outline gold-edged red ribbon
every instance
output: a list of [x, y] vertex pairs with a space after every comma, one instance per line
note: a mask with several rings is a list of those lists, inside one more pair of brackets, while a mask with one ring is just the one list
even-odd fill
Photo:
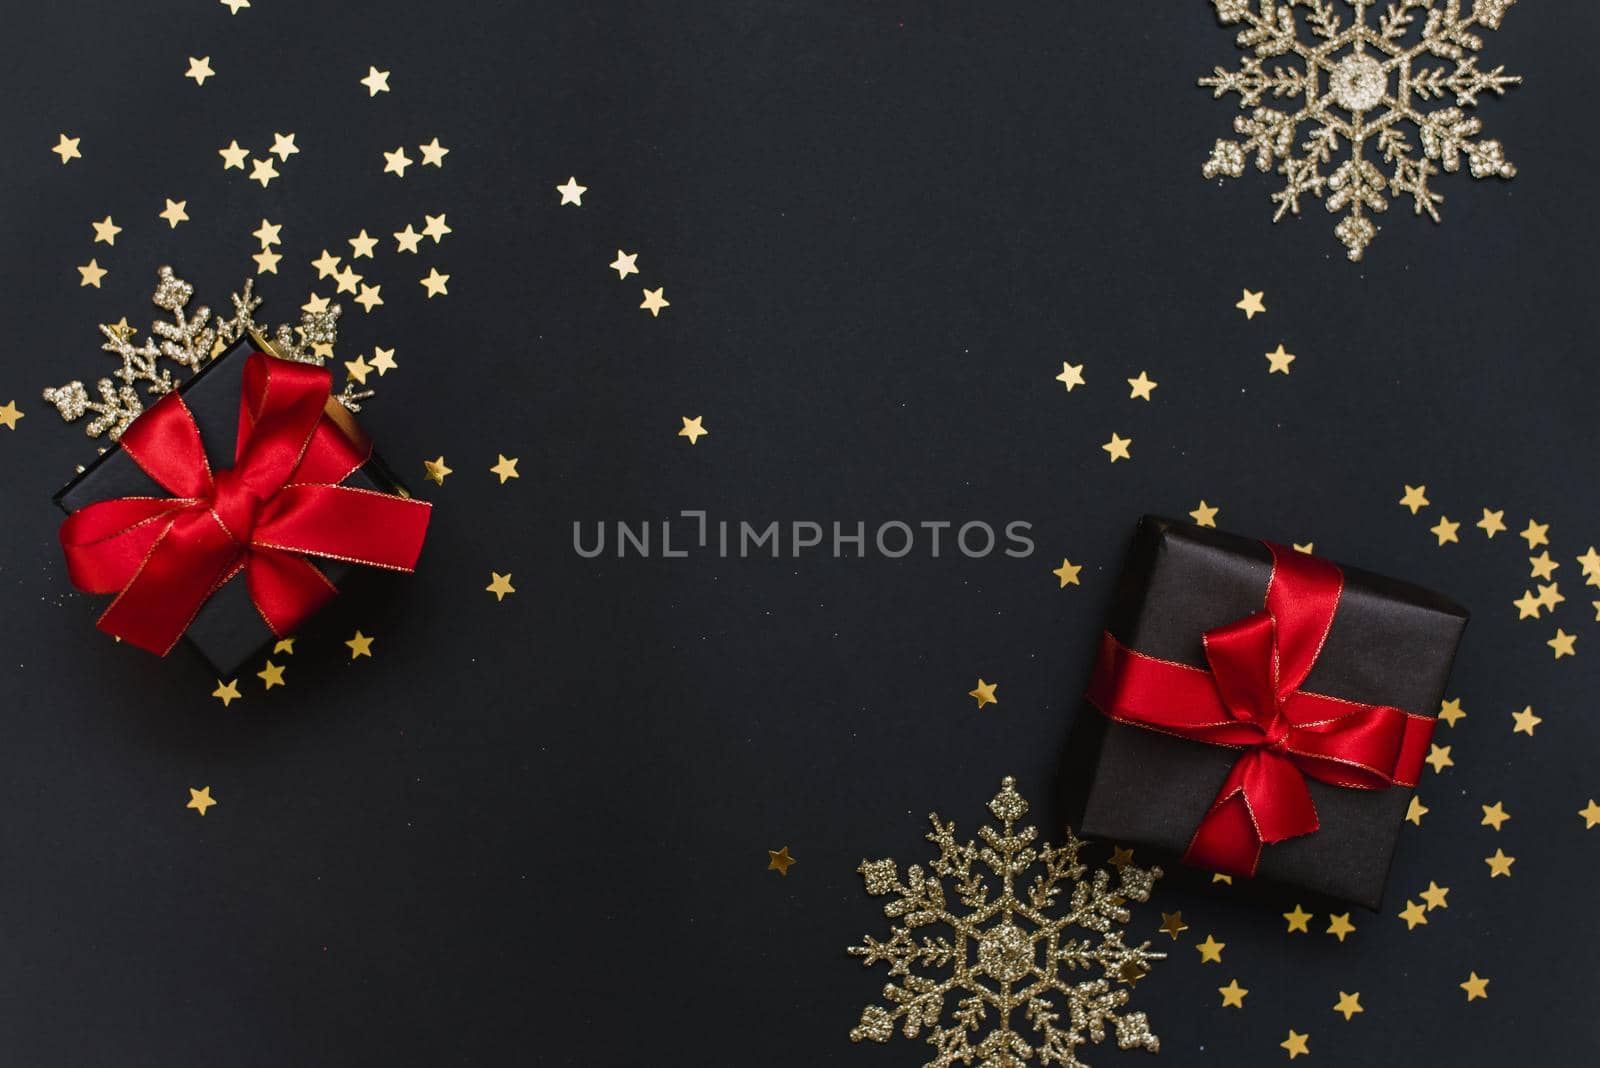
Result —
[[245, 365], [234, 466], [213, 473], [192, 415], [179, 392], [169, 393], [134, 421], [119, 439], [122, 449], [171, 497], [129, 497], [96, 502], [67, 517], [59, 531], [72, 583], [88, 592], [118, 594], [99, 620], [98, 627], [142, 648], [165, 656], [212, 594], [243, 569], [250, 598], [275, 636], [290, 635], [338, 591], [307, 555], [403, 571], [412, 571], [422, 546], [430, 514], [428, 503], [338, 484], [368, 460], [371, 446], [354, 442], [324, 416], [332, 379], [327, 369], [254, 352]]
[[1262, 611], [1206, 632], [1202, 638], [1209, 670], [1147, 656], [1104, 634], [1086, 698], [1103, 714], [1114, 721], [1242, 751], [1192, 837], [1183, 861], [1208, 870], [1254, 876], [1263, 845], [1315, 832], [1319, 825], [1306, 777], [1344, 788], [1379, 790], [1393, 785], [1416, 786], [1436, 720], [1385, 705], [1368, 705], [1299, 689], [1321, 652], [1340, 600], [1344, 574], [1329, 562], [1267, 543], [1274, 563]]

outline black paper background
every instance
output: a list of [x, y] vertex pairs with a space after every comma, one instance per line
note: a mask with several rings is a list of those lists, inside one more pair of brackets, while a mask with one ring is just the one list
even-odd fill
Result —
[[[1222, 524], [1446, 591], [1474, 611], [1452, 687], [1470, 714], [1450, 735], [1457, 766], [1422, 785], [1431, 815], [1402, 834], [1390, 893], [1450, 885], [1450, 906], [1410, 933], [1388, 907], [1346, 940], [1284, 933], [1280, 911], [1164, 888], [1132, 928], [1154, 936], [1158, 908], [1181, 908], [1192, 929], [1135, 994], [1164, 1040], [1156, 1065], [1276, 1065], [1288, 1028], [1310, 1033], [1314, 1063], [1578, 1064], [1596, 1048], [1593, 889], [1600, 839], [1574, 813], [1599, 790], [1593, 698], [1599, 642], [1573, 557], [1600, 537], [1595, 499], [1592, 56], [1600, 14], [1585, 4], [1518, 3], [1484, 51], [1528, 82], [1479, 112], [1522, 171], [1512, 183], [1441, 179], [1443, 226], [1392, 209], [1365, 265], [1346, 264], [1325, 213], [1272, 226], [1269, 179], [1207, 183], [1198, 168], [1237, 110], [1193, 82], [1240, 55], [1207, 4], [388, 3], [261, 0], [238, 15], [198, 1], [11, 6], [0, 163], [0, 393], [28, 414], [0, 443], [0, 708], [0, 1050], [22, 1065], [923, 1064], [921, 1042], [852, 1048], [846, 1034], [883, 983], [842, 951], [889, 926], [853, 871], [863, 856], [925, 861], [930, 808], [973, 833], [1002, 774], [1014, 774], [1052, 838], [1057, 764], [1135, 517], [1220, 503]], [[419, 576], [363, 583], [304, 634], [281, 688], [222, 709], [197, 658], [156, 661], [93, 630], [94, 606], [66, 586], [49, 496], [94, 447], [37, 399], [41, 387], [106, 371], [95, 322], [149, 323], [155, 266], [169, 261], [216, 307], [247, 272], [261, 217], [284, 224], [284, 263], [263, 281], [267, 319], [294, 318], [314, 275], [306, 263], [364, 227], [381, 238], [379, 258], [358, 264], [387, 302], [369, 317], [347, 304], [341, 354], [394, 345], [400, 365], [362, 420], [408, 483], [440, 452], [451, 465]], [[732, 521], [1030, 520], [1039, 551], [1030, 559], [577, 560], [572, 521], [656, 519], [696, 507]], [[1510, 601], [1530, 585], [1522, 542], [1469, 527], [1484, 505], [1549, 523], [1566, 603], [1555, 621], [1518, 622]], [[274, 131], [295, 131], [300, 149], [266, 190], [218, 161], [231, 137], [262, 154]], [[386, 235], [443, 210], [455, 232], [412, 261]], [[379, 152], [440, 137], [446, 166], [385, 176]], [[1417, 519], [1395, 505], [1403, 483], [1426, 482], [1435, 507]], [[1438, 548], [1426, 530], [1440, 511], [1463, 522], [1462, 544]], [[1554, 662], [1544, 644], [1557, 623], [1579, 636], [1577, 658]], [[1290, 377], [1266, 376], [1262, 354], [1282, 342], [1300, 357]], [[1248, 322], [1232, 306], [1242, 287], [1266, 290], [1269, 314]], [[637, 311], [639, 284], [664, 287], [672, 306], [657, 320]], [[979, 675], [1000, 683], [1000, 704], [978, 712], [964, 695]], [[1064, 359], [1086, 363], [1087, 386], [1068, 395], [1051, 379]], [[1252, 991], [1243, 1012], [1219, 1009], [1215, 988], [1235, 977]], [[89, 221], [111, 213], [124, 228], [114, 248], [90, 244]], [[486, 470], [499, 452], [521, 457], [522, 479], [502, 488]], [[188, 787], [209, 784], [220, 803], [202, 819], [182, 809]], [[590, 188], [582, 208], [561, 207], [552, 188], [573, 173]], [[499, 605], [483, 590], [490, 569], [513, 572], [519, 592]], [[1482, 859], [1498, 846], [1518, 858], [1513, 879], [1489, 880]], [[358, 626], [376, 637], [373, 660], [350, 661], [341, 642]], [[1546, 719], [1534, 738], [1511, 734], [1510, 713], [1529, 703]], [[417, 282], [432, 264], [451, 276], [449, 296], [426, 302]], [[1191, 943], [1209, 932], [1227, 944], [1223, 965], [1199, 965]], [[712, 434], [694, 447], [673, 436], [680, 416], [702, 414]], [[74, 268], [94, 256], [111, 271], [101, 290], [79, 289]], [[1098, 447], [1114, 431], [1133, 439], [1133, 462], [1110, 465]], [[370, 63], [392, 71], [391, 92], [371, 99], [357, 82]], [[82, 138], [83, 158], [64, 167], [47, 151], [62, 131]], [[1360, 990], [1366, 1011], [1348, 1024], [1329, 1010], [1340, 990]], [[1479, 825], [1479, 806], [1501, 799], [1514, 818], [1499, 835]], [[181, 77], [189, 55], [209, 55], [218, 75], [200, 88]], [[785, 879], [765, 870], [765, 851], [787, 844], [799, 861]], [[1082, 588], [1055, 589], [1060, 556], [1086, 563]], [[607, 271], [617, 247], [640, 250], [641, 279]], [[1161, 383], [1149, 405], [1123, 391], [1142, 368]], [[1491, 978], [1488, 1001], [1464, 1003], [1468, 969]], [[166, 196], [189, 201], [176, 231], [155, 217]], [[1090, 1048], [1091, 1064], [1146, 1063], [1144, 1055]]]

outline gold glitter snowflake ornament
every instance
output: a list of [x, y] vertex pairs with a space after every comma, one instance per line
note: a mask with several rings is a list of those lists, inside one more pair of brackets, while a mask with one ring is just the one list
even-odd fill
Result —
[[[1344, 213], [1334, 232], [1358, 262], [1378, 231], [1369, 215], [1387, 211], [1391, 197], [1411, 196], [1414, 212], [1439, 222], [1442, 197], [1428, 185], [1434, 175], [1457, 172], [1465, 159], [1474, 178], [1512, 178], [1516, 171], [1497, 140], [1477, 140], [1483, 123], [1465, 112], [1485, 94], [1501, 95], [1521, 77], [1477, 68], [1483, 40], [1474, 29], [1497, 29], [1514, 0], [1470, 0], [1470, 13], [1462, 0], [1389, 0], [1373, 24], [1368, 16], [1380, 9], [1377, 0], [1256, 0], [1212, 0], [1222, 25], [1245, 24], [1236, 39], [1239, 47], [1253, 51], [1234, 72], [1219, 67], [1198, 82], [1219, 96], [1237, 92], [1242, 111], [1233, 124], [1242, 141], [1219, 139], [1202, 169], [1205, 178], [1241, 177], [1251, 153], [1260, 172], [1275, 171], [1286, 183], [1272, 198], [1277, 205], [1274, 221], [1299, 212], [1304, 194], [1320, 198], [1330, 213]], [[1280, 56], [1298, 62], [1265, 66]], [[1262, 106], [1268, 96], [1287, 105]]]
[[[957, 843], [954, 826], [932, 813], [927, 839], [940, 849], [928, 872], [913, 864], [902, 879], [894, 860], [863, 861], [859, 869], [872, 896], [894, 895], [883, 908], [887, 917], [903, 921], [886, 943], [870, 937], [848, 951], [868, 964], [888, 963], [890, 980], [881, 993], [888, 1006], [868, 1005], [850, 1036], [855, 1041], [889, 1042], [897, 1026], [908, 1039], [923, 1034], [936, 1053], [924, 1068], [946, 1068], [957, 1063], [982, 1068], [1019, 1068], [1031, 1064], [1086, 1068], [1074, 1051], [1089, 1042], [1103, 1042], [1110, 1024], [1120, 1048], [1159, 1049], [1143, 1012], [1117, 1014], [1130, 999], [1129, 987], [1148, 972], [1149, 961], [1166, 957], [1145, 942], [1136, 948], [1124, 946], [1118, 926], [1130, 920], [1126, 900], [1146, 901], [1162, 869], [1122, 865], [1115, 890], [1108, 870], [1090, 868], [1078, 858], [1086, 843], [1067, 830], [1064, 846], [1036, 845], [1037, 829], [1014, 827], [1029, 809], [1008, 776], [987, 807], [1003, 826], [982, 826], [978, 842]], [[943, 1020], [947, 997], [955, 997], [948, 1027]], [[923, 931], [931, 926], [949, 929], [936, 937]], [[1018, 887], [1037, 866], [1025, 891]], [[1068, 937], [1075, 929], [1090, 933], [1085, 937]]]

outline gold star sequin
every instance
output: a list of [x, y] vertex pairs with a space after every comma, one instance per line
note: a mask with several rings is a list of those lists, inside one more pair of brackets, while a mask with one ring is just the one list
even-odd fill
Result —
[[1536, 557], [1529, 557], [1531, 576], [1536, 579], [1549, 579], [1553, 577], [1553, 572], [1561, 565], [1551, 557], [1547, 549]]
[[1448, 543], [1459, 541], [1457, 532], [1461, 523], [1452, 521], [1441, 515], [1440, 519], [1430, 530], [1438, 540], [1438, 545], [1442, 546]]
[[323, 248], [321, 255], [310, 264], [317, 269], [319, 279], [330, 277], [336, 273], [343, 258], [335, 255]]
[[1513, 604], [1518, 610], [1518, 619], [1538, 618], [1541, 610], [1544, 606], [1544, 602], [1530, 591], [1525, 590], [1522, 596], [1514, 600]]
[[1600, 553], [1592, 544], [1585, 553], [1575, 558], [1584, 574], [1589, 578], [1588, 584], [1600, 586]]
[[975, 687], [967, 695], [977, 700], [977, 708], [981, 709], [988, 704], [998, 704], [996, 693], [998, 683], [987, 683], [980, 676]]
[[1486, 999], [1489, 979], [1479, 977], [1475, 971], [1470, 971], [1468, 980], [1458, 985], [1466, 992], [1468, 1002], [1478, 999]]
[[354, 298], [354, 302], [362, 306], [365, 313], [370, 314], [375, 307], [384, 303], [381, 297], [381, 285], [369, 285], [363, 283], [360, 288], [360, 294]]
[[1231, 875], [1220, 873], [1213, 873], [1210, 881], [1214, 884], [1221, 884], [1232, 885], [1233, 880]]
[[375, 346], [371, 360], [371, 365], [381, 377], [389, 371], [397, 368], [397, 364], [394, 358], [395, 350]]
[[1549, 544], [1548, 537], [1549, 524], [1539, 524], [1530, 518], [1526, 528], [1518, 535], [1524, 538], [1530, 550], [1540, 546]]
[[248, 178], [257, 182], [264, 188], [274, 179], [280, 175], [271, 158], [252, 158], [251, 163], [251, 171]]
[[1117, 433], [1113, 432], [1110, 440], [1100, 447], [1109, 454], [1109, 462], [1114, 463], [1119, 460], [1131, 460], [1129, 448], [1132, 442], [1132, 438], [1121, 438]]
[[300, 151], [295, 142], [296, 135], [292, 132], [287, 134], [274, 132], [274, 145], [269, 151], [281, 160], [286, 162], [291, 155], [296, 154]]
[[440, 144], [438, 138], [434, 137], [430, 143], [418, 146], [422, 157], [421, 162], [424, 166], [431, 165], [442, 169], [444, 158], [450, 150]]
[[282, 224], [273, 224], [267, 219], [263, 217], [260, 224], [256, 230], [252, 232], [251, 236], [257, 239], [263, 249], [273, 245], [281, 244], [281, 234]]
[[1559, 583], [1541, 584], [1539, 586], [1538, 602], [1543, 607], [1553, 611], [1556, 606], [1566, 600], [1565, 596], [1559, 593]]
[[1600, 825], [1600, 805], [1592, 797], [1583, 809], [1578, 810], [1578, 814], [1585, 822], [1585, 829], [1593, 829]]
[[1263, 301], [1265, 291], [1255, 292], [1244, 289], [1242, 299], [1234, 306], [1246, 314], [1247, 320], [1252, 320], [1256, 314], [1265, 313], [1267, 309]]
[[491, 583], [484, 589], [494, 594], [498, 602], [503, 600], [505, 596], [516, 592], [511, 582], [511, 573], [501, 574], [491, 570]]
[[1425, 914], [1426, 910], [1422, 903], [1408, 899], [1406, 906], [1398, 915], [1406, 922], [1409, 931], [1420, 925], [1426, 925], [1428, 921]]
[[240, 146], [236, 139], [231, 139], [230, 145], [217, 152], [222, 157], [224, 169], [238, 169], [243, 170], [245, 161], [249, 154], [249, 150]]
[[441, 295], [448, 295], [447, 284], [451, 276], [447, 274], [441, 274], [435, 267], [430, 267], [429, 275], [419, 280], [427, 292], [428, 299]]
[[351, 660], [364, 656], [372, 658], [371, 648], [374, 638], [365, 635], [358, 629], [352, 638], [344, 642], [351, 651]]
[[639, 274], [636, 264], [638, 253], [627, 253], [618, 248], [616, 258], [609, 266], [618, 273], [619, 279], [624, 279], [630, 274]]
[[424, 460], [425, 477], [436, 484], [442, 486], [446, 477], [453, 472], [445, 463], [444, 457], [441, 455], [434, 460]]
[[1217, 988], [1222, 997], [1222, 1007], [1232, 1007], [1241, 1009], [1244, 1007], [1243, 998], [1249, 993], [1248, 989], [1241, 987], [1236, 979], [1232, 979], [1227, 986]]
[[218, 803], [210, 794], [210, 787], [207, 786], [199, 789], [189, 788], [191, 796], [185, 807], [189, 809], [194, 809], [198, 811], [199, 815], [204, 816], [209, 808]]
[[1280, 343], [1276, 350], [1264, 355], [1269, 363], [1269, 374], [1278, 373], [1286, 375], [1290, 374], [1290, 365], [1298, 357], [1286, 351], [1284, 345]]
[[1175, 941], [1182, 932], [1188, 930], [1188, 925], [1184, 922], [1180, 911], [1172, 913], [1162, 913], [1162, 921], [1159, 930], [1168, 935]]
[[1484, 859], [1490, 870], [1490, 878], [1503, 877], [1512, 878], [1511, 868], [1517, 858], [1505, 854], [1498, 847], [1493, 855]]
[[1218, 507], [1209, 506], [1203, 498], [1197, 508], [1188, 513], [1196, 524], [1201, 527], [1215, 528], [1216, 524], [1215, 519], [1220, 510]]
[[396, 252], [417, 253], [419, 243], [425, 235], [417, 231], [408, 223], [404, 231], [392, 233], [397, 245]]
[[1141, 370], [1137, 378], [1131, 378], [1127, 379], [1130, 389], [1130, 399], [1142, 399], [1147, 401], [1151, 400], [1153, 390], [1158, 387], [1159, 383], [1153, 380], [1149, 379], [1145, 371]]
[[497, 463], [491, 466], [490, 471], [497, 476], [502, 486], [508, 479], [520, 478], [517, 468], [518, 458], [509, 458], [502, 454], [497, 454]]
[[385, 162], [383, 173], [392, 173], [403, 178], [406, 169], [414, 162], [406, 153], [403, 145], [394, 150], [382, 152]]
[[265, 664], [263, 670], [257, 673], [257, 677], [262, 679], [265, 689], [269, 690], [274, 687], [286, 685], [284, 679], [284, 668], [268, 660]]
[[373, 370], [362, 355], [355, 358], [356, 359], [344, 361], [348, 377], [365, 386], [368, 374]]
[[186, 209], [187, 200], [175, 201], [166, 197], [164, 210], [157, 215], [168, 223], [170, 228], [175, 229], [178, 224], [189, 219]]
[[238, 688], [237, 678], [225, 683], [218, 679], [216, 688], [210, 695], [222, 701], [225, 708], [229, 706], [233, 700], [241, 698], [241, 694]]
[[1308, 1044], [1309, 1034], [1301, 1034], [1291, 1028], [1288, 1033], [1288, 1038], [1279, 1045], [1287, 1051], [1288, 1057], [1291, 1061], [1300, 1055], [1309, 1055], [1309, 1049]]
[[70, 138], [63, 133], [59, 135], [58, 144], [50, 150], [59, 155], [62, 164], [64, 165], [73, 159], [81, 158], [81, 153], [79, 149], [81, 138]]
[[649, 311], [653, 318], [658, 316], [661, 310], [671, 305], [664, 297], [664, 288], [659, 287], [653, 291], [646, 289], [642, 290], [643, 298], [640, 308]]
[[453, 229], [446, 224], [446, 214], [442, 213], [436, 216], [424, 214], [425, 225], [422, 231], [423, 235], [432, 239], [435, 244], [441, 243], [444, 236], [452, 233]]
[[1212, 935], [1208, 934], [1204, 942], [1195, 945], [1202, 963], [1221, 963], [1221, 954], [1226, 944], [1215, 940]]
[[681, 417], [682, 426], [677, 433], [677, 436], [688, 438], [690, 445], [696, 444], [700, 437], [709, 434], [709, 430], [703, 427], [703, 416], [692, 417]]
[[777, 851], [768, 850], [769, 862], [767, 870], [777, 870], [781, 876], [786, 876], [788, 869], [798, 861], [789, 854], [789, 847], [786, 845]]
[[374, 250], [378, 239], [372, 236], [363, 228], [357, 235], [346, 240], [352, 249], [352, 259], [367, 258], [374, 258]]
[[1453, 728], [1459, 720], [1466, 718], [1466, 714], [1462, 708], [1460, 698], [1442, 700], [1438, 715], [1438, 719]]
[[102, 279], [109, 272], [98, 265], [97, 259], [92, 258], [88, 264], [75, 267], [80, 274], [80, 288], [89, 286], [100, 288]]
[[1298, 902], [1292, 911], [1282, 914], [1287, 923], [1287, 932], [1292, 933], [1296, 932], [1309, 933], [1308, 923], [1313, 914], [1302, 910]]
[[26, 415], [17, 408], [14, 400], [11, 400], [0, 406], [0, 425], [9, 430], [15, 430], [18, 422]]
[[1414, 794], [1409, 803], [1405, 819], [1420, 827], [1422, 817], [1430, 811]]
[[1493, 827], [1496, 832], [1500, 831], [1503, 823], [1512, 817], [1503, 809], [1503, 803], [1498, 801], [1492, 805], [1481, 805], [1483, 816], [1480, 825]]
[[257, 266], [257, 274], [268, 273], [277, 274], [277, 265], [283, 256], [264, 248], [251, 256]]
[[1512, 717], [1514, 722], [1513, 733], [1524, 733], [1533, 737], [1535, 727], [1543, 722], [1542, 718], [1534, 714], [1530, 704], [1519, 712], [1513, 712]]
[[1408, 508], [1413, 515], [1417, 514], [1421, 508], [1428, 506], [1429, 502], [1425, 495], [1426, 485], [1411, 486], [1406, 484], [1404, 488], [1405, 492], [1399, 503], [1403, 506]]
[[1439, 908], [1448, 908], [1447, 896], [1450, 888], [1438, 886], [1434, 881], [1430, 880], [1428, 888], [1420, 894], [1429, 911]]
[[102, 221], [92, 221], [91, 225], [94, 231], [94, 243], [104, 243], [114, 246], [116, 236], [123, 229], [115, 224], [111, 216], [107, 215]]
[[359, 284], [365, 277], [357, 273], [351, 267], [347, 266], [333, 275], [337, 293], [356, 293]]
[[1051, 573], [1057, 576], [1060, 581], [1060, 588], [1064, 588], [1069, 585], [1081, 585], [1079, 575], [1083, 565], [1074, 565], [1068, 560], [1064, 558], [1061, 567], [1054, 569]]
[[369, 71], [366, 77], [358, 81], [369, 90], [369, 98], [376, 96], [380, 92], [389, 92], [388, 79], [391, 71], [379, 71], [375, 66], [369, 66]]
[[1114, 846], [1107, 864], [1120, 872], [1124, 868], [1133, 863], [1134, 855], [1134, 850], [1130, 847]]
[[306, 303], [301, 306], [302, 311], [315, 314], [319, 314], [327, 311], [330, 303], [329, 299], [316, 294], [312, 294]]
[[222, 5], [228, 7], [231, 15], [237, 15], [240, 9], [251, 7], [250, 0], [218, 0]]
[[1554, 658], [1558, 660], [1565, 656], [1575, 656], [1575, 635], [1567, 634], [1562, 628], [1558, 627], [1555, 636], [1545, 643], [1553, 650]]
[[295, 637], [291, 636], [277, 640], [273, 648], [273, 654], [285, 654], [292, 655], [294, 652]]
[[1308, 542], [1306, 543], [1293, 543], [1293, 550], [1309, 555], [1314, 553], [1314, 542]]
[[1084, 364], [1073, 365], [1063, 360], [1061, 373], [1055, 376], [1055, 380], [1062, 382], [1069, 393], [1078, 386], [1086, 384], [1083, 375]]
[[1507, 528], [1503, 521], [1504, 517], [1504, 510], [1492, 511], [1486, 507], [1482, 510], [1482, 518], [1473, 525], [1484, 531], [1487, 537], [1492, 539], [1497, 533], [1505, 531]]
[[1342, 943], [1348, 934], [1353, 933], [1356, 929], [1350, 918], [1351, 913], [1347, 912], [1343, 914], [1329, 914], [1330, 923], [1326, 933], [1335, 936]]
[[1447, 767], [1453, 766], [1453, 761], [1451, 757], [1451, 746], [1441, 746], [1437, 744], [1431, 743], [1429, 753], [1425, 762], [1432, 766], [1437, 774], [1441, 773]]
[[1353, 993], [1347, 993], [1341, 990], [1339, 994], [1339, 998], [1332, 1010], [1342, 1014], [1347, 1022], [1356, 1014], [1364, 1011], [1359, 1001], [1359, 992]]
[[555, 188], [561, 195], [560, 205], [572, 204], [578, 206], [582, 206], [582, 197], [588, 187], [577, 184], [575, 176], [569, 178], [564, 185], [559, 185]]
[[188, 56], [188, 68], [184, 76], [194, 80], [197, 86], [202, 86], [207, 78], [213, 77], [215, 73], [210, 64], [209, 56], [197, 58]]

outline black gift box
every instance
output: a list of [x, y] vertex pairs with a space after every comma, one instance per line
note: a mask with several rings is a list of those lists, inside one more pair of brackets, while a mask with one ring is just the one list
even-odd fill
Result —
[[[214, 471], [231, 466], [237, 438], [241, 390], [246, 360], [254, 351], [271, 351], [264, 343], [246, 338], [212, 361], [179, 388], [195, 422]], [[242, 573], [220, 587], [197, 613], [184, 635], [187, 641], [200, 652], [222, 678], [231, 677], [275, 638], [249, 597]], [[68, 514], [100, 500], [134, 496], [169, 496], [117, 445], [112, 445], [53, 498]], [[404, 496], [409, 495], [374, 452], [366, 464], [344, 480], [344, 485]], [[330, 400], [329, 418], [353, 440], [362, 440], [361, 431], [346, 411]], [[315, 563], [336, 586], [348, 575], [352, 565], [319, 558]]]
[[[1123, 645], [1149, 656], [1207, 668], [1201, 637], [1206, 631], [1260, 611], [1271, 574], [1271, 553], [1261, 542], [1154, 516], [1141, 521], [1117, 588], [1108, 629]], [[1070, 741], [1069, 764], [1087, 778], [1080, 801], [1079, 827], [1088, 834], [1182, 856], [1239, 752], [1109, 720], [1086, 705]], [[1323, 648], [1302, 689], [1368, 704], [1384, 704], [1429, 717], [1437, 713], [1468, 613], [1449, 599], [1417, 587], [1346, 566], [1343, 593]], [[1308, 780], [1321, 828], [1314, 833], [1264, 847], [1256, 877], [1321, 893], [1377, 909], [1412, 791], [1399, 785], [1380, 790], [1349, 789]]]

